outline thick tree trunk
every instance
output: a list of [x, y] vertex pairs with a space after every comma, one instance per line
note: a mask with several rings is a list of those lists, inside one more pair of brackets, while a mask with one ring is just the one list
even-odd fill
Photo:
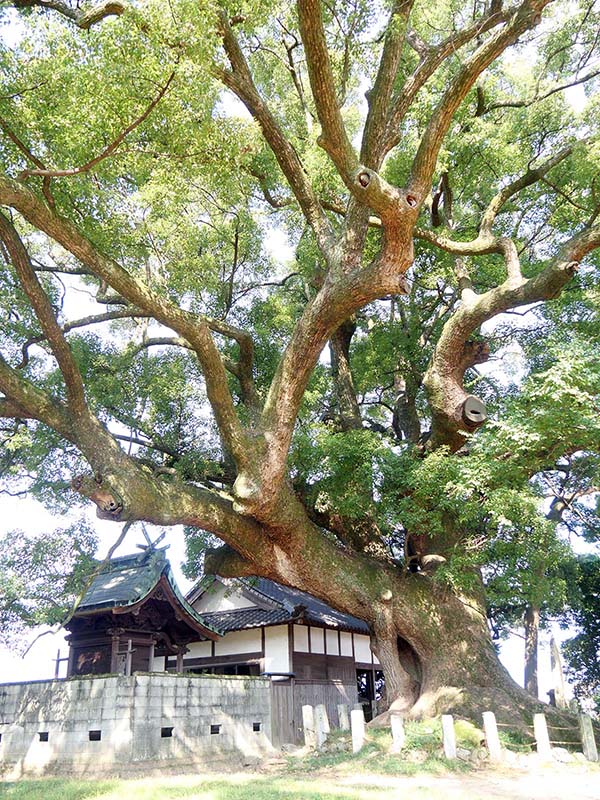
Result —
[[[431, 578], [417, 574], [407, 580], [420, 583], [419, 590], [413, 594], [413, 613], [408, 621], [401, 611], [395, 615], [396, 633], [412, 647], [418, 659], [420, 684], [413, 679], [408, 698], [402, 694], [407, 681], [401, 677], [402, 688], [397, 695], [394, 688], [390, 693], [393, 709], [406, 710], [411, 718], [425, 718], [449, 712], [474, 719], [480, 724], [483, 711], [494, 711], [498, 719], [521, 727], [531, 724], [531, 714], [542, 706], [514, 682], [500, 662], [492, 643], [484, 611], [480, 603], [472, 598], [460, 597], [436, 585]], [[386, 648], [379, 644], [377, 650], [386, 678], [394, 672], [394, 662], [386, 657]], [[404, 656], [404, 674], [410, 669]], [[399, 680], [394, 676], [393, 685]]]
[[[480, 725], [483, 711], [493, 711], [499, 720], [521, 728], [532, 724], [532, 714], [548, 707], [538, 701], [515, 683], [501, 664], [492, 643], [480, 590], [476, 584], [471, 596], [459, 596], [431, 575], [421, 572], [413, 574], [404, 569], [369, 557], [352, 555], [324, 539], [308, 536], [295, 544], [293, 558], [279, 547], [262, 572], [265, 576], [312, 593], [340, 610], [363, 619], [370, 624], [373, 646], [386, 678], [386, 696], [391, 708], [413, 718], [425, 718], [448, 712], [473, 719]], [[233, 562], [229, 572], [226, 563], [212, 557], [207, 560], [207, 569], [226, 575], [234, 574], [239, 565]]]

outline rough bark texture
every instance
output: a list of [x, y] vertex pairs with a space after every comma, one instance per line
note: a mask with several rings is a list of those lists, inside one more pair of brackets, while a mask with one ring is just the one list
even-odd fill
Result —
[[540, 609], [530, 604], [527, 607], [525, 615], [525, 658], [524, 681], [525, 688], [533, 697], [538, 698], [538, 638], [540, 615]]
[[[495, 2], [477, 20], [435, 45], [417, 41], [410, 29], [411, 1], [394, 2], [375, 78], [360, 150], [356, 152], [344, 123], [319, 0], [297, 0], [299, 28], [323, 146], [347, 191], [343, 221], [337, 230], [323, 208], [315, 179], [255, 82], [248, 53], [224, 7], [217, 16], [221, 49], [211, 73], [244, 103], [268, 145], [313, 236], [323, 266], [263, 397], [254, 388], [252, 336], [222, 320], [210, 319], [179, 307], [97, 248], [72, 221], [57, 213], [48, 184], [58, 173], [42, 169], [18, 180], [0, 175], [0, 202], [61, 246], [131, 314], [151, 318], [176, 334], [169, 343], [191, 350], [203, 372], [207, 395], [234, 483], [221, 489], [175, 477], [169, 481], [128, 455], [88, 407], [81, 378], [53, 309], [33, 273], [26, 251], [9, 219], [0, 218], [0, 235], [62, 375], [66, 402], [34, 386], [0, 356], [0, 415], [40, 421], [75, 445], [90, 465], [91, 474], [74, 477], [73, 488], [97, 504], [100, 516], [117, 521], [141, 520], [162, 525], [186, 525], [214, 533], [227, 544], [207, 557], [206, 569], [225, 575], [262, 575], [309, 592], [370, 623], [375, 649], [384, 668], [391, 703], [415, 718], [450, 711], [470, 715], [493, 708], [500, 720], [513, 721], [539, 707], [535, 700], [513, 683], [499, 662], [491, 642], [482, 599], [463, 596], [444, 587], [429, 568], [413, 574], [392, 559], [371, 516], [344, 529], [344, 521], [320, 518], [291, 490], [287, 456], [306, 387], [325, 345], [330, 342], [341, 430], [360, 430], [362, 423], [350, 366], [353, 315], [371, 301], [408, 292], [406, 274], [413, 262], [415, 237], [458, 257], [497, 254], [503, 257], [507, 278], [481, 295], [475, 291], [463, 263], [457, 260], [456, 284], [461, 303], [447, 318], [423, 379], [432, 422], [424, 454], [442, 448], [457, 452], [480, 424], [466, 413], [465, 371], [488, 358], [488, 347], [475, 338], [483, 322], [507, 310], [555, 297], [575, 274], [580, 260], [600, 244], [600, 228], [591, 217], [533, 278], [522, 277], [516, 243], [493, 232], [496, 217], [508, 200], [541, 178], [573, 150], [568, 148], [501, 189], [482, 213], [477, 237], [468, 243], [415, 227], [419, 212], [431, 192], [438, 155], [458, 109], [483, 71], [524, 33], [537, 25], [549, 0], [528, 0], [501, 12]], [[442, 65], [453, 75], [428, 120], [424, 120], [406, 186], [392, 186], [377, 171], [401, 134], [407, 111], [419, 91]], [[415, 399], [422, 382], [396, 376], [392, 379], [398, 393], [392, 428], [415, 444], [422, 432]], [[61, 14], [84, 29], [125, 10], [123, 3], [107, 2], [80, 12], [59, 1], [21, 0], [15, 6], [39, 6]], [[451, 529], [445, 541], [429, 541], [427, 531], [408, 532], [423, 539], [422, 555], [441, 557], [457, 540]], [[419, 664], [418, 679], [398, 652], [398, 639], [409, 644]], [[239, 360], [221, 355], [214, 333], [237, 342]], [[420, 58], [411, 75], [401, 72], [404, 52], [416, 49]], [[366, 245], [369, 224], [376, 225], [381, 236], [369, 250]], [[61, 179], [94, 169], [95, 161], [61, 174]], [[38, 166], [41, 162], [16, 138], [21, 153]], [[231, 390], [230, 375], [239, 381], [240, 409]], [[156, 115], [167, 86], [150, 107]], [[43, 173], [45, 182], [40, 195], [34, 183]]]

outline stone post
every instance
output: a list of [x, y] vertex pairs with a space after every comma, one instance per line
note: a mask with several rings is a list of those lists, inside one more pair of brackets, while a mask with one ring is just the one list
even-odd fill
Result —
[[493, 712], [483, 712], [483, 722], [486, 742], [491, 762], [500, 762], [502, 759], [502, 750], [498, 733], [498, 730], [495, 716]]
[[365, 725], [364, 713], [361, 707], [360, 711], [355, 709], [351, 711], [352, 751], [355, 753], [359, 752], [364, 745]]
[[330, 726], [328, 718], [327, 709], [324, 704], [320, 704], [315, 707], [315, 712], [322, 718], [323, 722], [323, 729], [326, 734], [330, 734]]
[[405, 734], [402, 714], [397, 713], [391, 713], [390, 718], [391, 726], [392, 742], [391, 753], [400, 753], [405, 743]]
[[348, 706], [345, 704], [339, 704], [337, 707], [338, 713], [338, 717], [340, 730], [346, 731], [350, 729], [350, 723], [348, 710]]
[[316, 733], [314, 709], [311, 705], [304, 705], [302, 708], [302, 715], [304, 734], [305, 745], [311, 748], [315, 748], [317, 745], [317, 737]]
[[545, 760], [549, 760], [552, 758], [551, 749], [546, 720], [544, 713], [539, 713], [534, 715], [534, 732], [537, 751], [540, 757]]
[[326, 742], [329, 731], [329, 727], [326, 709], [323, 704], [320, 704], [315, 707], [314, 714], [314, 718], [316, 734], [316, 747], [320, 750]]
[[587, 760], [589, 761], [598, 762], [598, 752], [596, 744], [591, 717], [582, 713], [579, 718], [582, 746], [583, 753]]
[[442, 721], [443, 746], [445, 757], [449, 759], [454, 759], [457, 757], [456, 748], [456, 744], [454, 727], [452, 715], [442, 715], [441, 719]]

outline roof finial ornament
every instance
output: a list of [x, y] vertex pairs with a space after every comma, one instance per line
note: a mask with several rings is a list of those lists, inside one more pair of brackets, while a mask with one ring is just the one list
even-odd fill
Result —
[[[157, 549], [157, 545], [163, 540], [166, 535], [166, 531], [163, 531], [154, 542], [151, 539], [145, 525], [142, 524], [142, 531], [147, 544], [139, 544], [135, 546], [143, 552], [138, 557], [139, 561], [141, 562], [154, 553]], [[161, 549], [165, 550], [168, 549], [169, 545]]]

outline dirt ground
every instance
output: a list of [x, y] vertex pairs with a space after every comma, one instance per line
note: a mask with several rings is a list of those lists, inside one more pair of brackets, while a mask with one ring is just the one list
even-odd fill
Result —
[[0, 797], [9, 800], [143, 800], [499, 800], [600, 800], [600, 767], [593, 765], [539, 765], [526, 771], [513, 768], [488, 768], [469, 773], [416, 774], [412, 776], [375, 774], [363, 769], [355, 772], [347, 770], [347, 764], [344, 770], [334, 768], [318, 769], [309, 775], [259, 770], [177, 775], [124, 780], [116, 778], [80, 781], [53, 779], [36, 781], [24, 780], [13, 783], [0, 783]]
[[422, 775], [412, 777], [372, 775], [362, 774], [354, 776], [319, 776], [319, 788], [322, 792], [328, 782], [337, 790], [350, 789], [367, 789], [366, 797], [387, 797], [388, 791], [396, 791], [398, 798], [409, 799], [418, 798], [454, 800], [494, 800], [498, 798], [520, 800], [600, 800], [600, 770], [572, 766], [548, 765], [525, 771], [510, 769], [487, 769], [474, 774]]

